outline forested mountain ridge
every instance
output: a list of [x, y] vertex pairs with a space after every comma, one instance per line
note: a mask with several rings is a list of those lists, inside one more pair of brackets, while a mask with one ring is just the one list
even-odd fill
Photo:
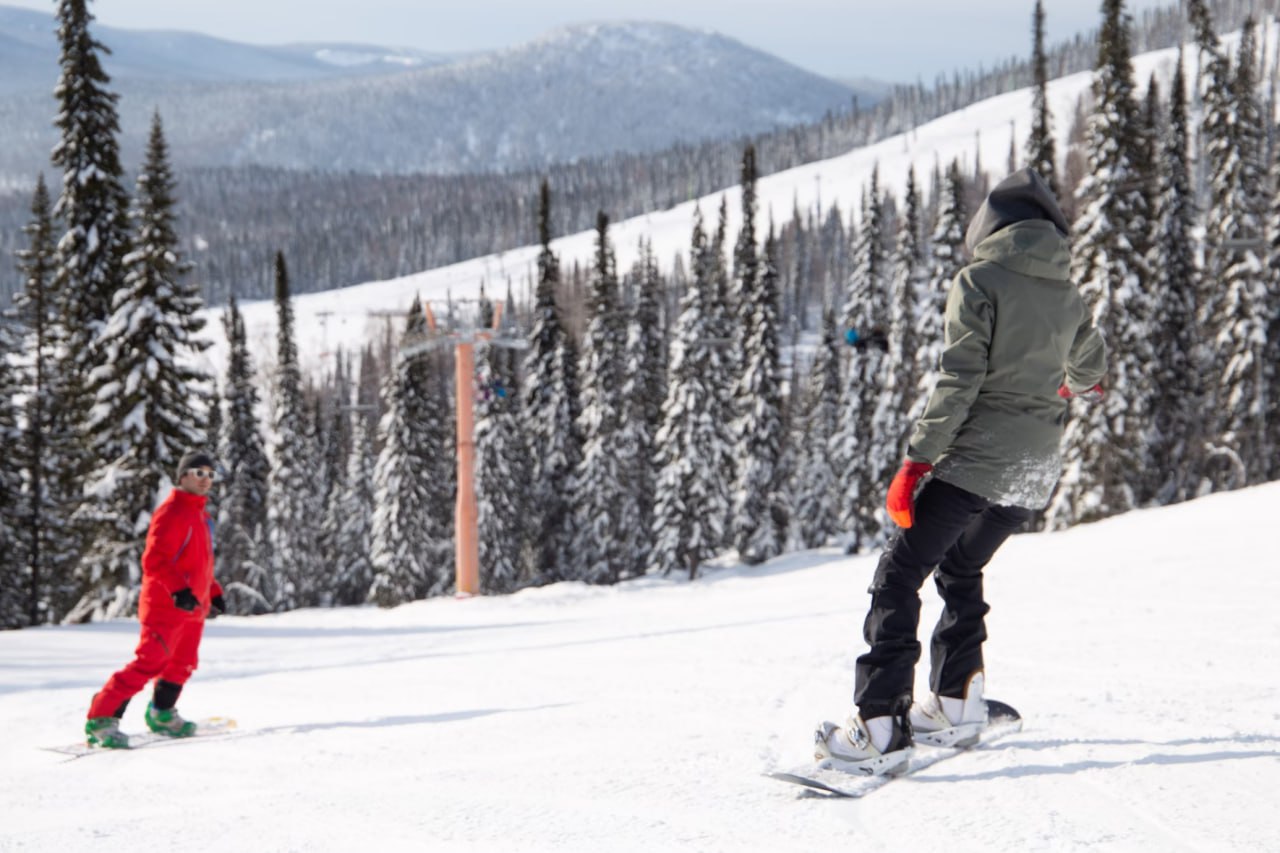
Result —
[[[167, 30], [138, 30], [95, 25], [96, 36], [111, 48], [111, 54], [104, 57], [105, 71], [122, 84], [131, 81], [238, 83], [249, 81], [300, 81], [383, 73], [397, 73], [461, 59], [461, 55], [433, 53], [412, 48], [347, 44], [251, 45], [191, 32]], [[32, 92], [48, 96], [58, 77], [58, 49], [51, 14], [29, 9], [0, 5], [0, 94]]]
[[[830, 110], [847, 110], [857, 91], [722, 36], [662, 23], [585, 24], [560, 30], [524, 45], [441, 65], [386, 74], [299, 80], [210, 80], [211, 62], [197, 72], [134, 76], [127, 67], [114, 71], [113, 84], [120, 92], [121, 144], [127, 162], [141, 149], [151, 114], [158, 109], [170, 129], [176, 168], [256, 165], [304, 170], [446, 174], [529, 169], [613, 153], [651, 151], [677, 144], [760, 132], [819, 119]], [[28, 180], [43, 164], [55, 138], [50, 124], [50, 86], [11, 94], [0, 106], [2, 137], [21, 142], [0, 148], [0, 178]], [[321, 62], [313, 51], [305, 56], [279, 49], [268, 55], [273, 61], [311, 66]], [[56, 74], [56, 57], [39, 60], [50, 82]], [[171, 68], [181, 69], [179, 58], [202, 50], [174, 52]], [[125, 33], [102, 36], [112, 49]], [[230, 50], [246, 47], [204, 39]]]

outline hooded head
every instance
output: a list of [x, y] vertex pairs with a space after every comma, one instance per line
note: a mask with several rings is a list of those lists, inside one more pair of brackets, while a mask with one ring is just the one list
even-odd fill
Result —
[[1046, 220], [1052, 222], [1065, 238], [1069, 233], [1069, 225], [1049, 187], [1039, 175], [1030, 168], [1024, 168], [1001, 181], [989, 194], [971, 221], [966, 237], [966, 245], [971, 255], [982, 241], [1004, 228], [1017, 222], [1032, 220]]

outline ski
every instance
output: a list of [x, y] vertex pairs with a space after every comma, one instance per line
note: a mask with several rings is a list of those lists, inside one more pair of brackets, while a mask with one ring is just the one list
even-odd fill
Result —
[[899, 778], [911, 775], [964, 752], [982, 748], [1022, 729], [1022, 717], [1011, 705], [994, 700], [987, 700], [988, 725], [980, 734], [977, 743], [969, 747], [941, 747], [917, 743], [903, 772], [892, 775], [868, 775], [852, 768], [844, 769], [837, 759], [829, 759], [784, 771], [774, 771], [766, 773], [768, 777], [806, 788], [833, 798], [861, 798]]
[[236, 731], [237, 722], [229, 717], [214, 716], [196, 721], [197, 729], [195, 734], [188, 737], [174, 737], [148, 731], [142, 733], [129, 735], [130, 746], [126, 749], [111, 749], [88, 745], [84, 742], [60, 746], [40, 747], [42, 750], [66, 755], [72, 758], [80, 758], [96, 754], [123, 752], [144, 748], [193, 742], [213, 737], [226, 736]]

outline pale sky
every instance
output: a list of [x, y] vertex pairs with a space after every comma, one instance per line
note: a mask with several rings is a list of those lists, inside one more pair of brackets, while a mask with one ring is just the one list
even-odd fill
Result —
[[[102, 25], [139, 29], [181, 29], [259, 45], [306, 41], [346, 41], [447, 52], [486, 50], [512, 46], [566, 25], [594, 21], [645, 20], [713, 30], [823, 75], [932, 83], [936, 75], [1029, 53], [1033, 0], [686, 0], [344, 0], [92, 0], [90, 10]], [[1045, 0], [1046, 28], [1050, 45], [1099, 26], [1102, 0]], [[1136, 17], [1144, 10], [1174, 5], [1175, 0], [1129, 0], [1125, 7]], [[52, 14], [55, 0], [0, 0], [0, 4], [47, 10]]]

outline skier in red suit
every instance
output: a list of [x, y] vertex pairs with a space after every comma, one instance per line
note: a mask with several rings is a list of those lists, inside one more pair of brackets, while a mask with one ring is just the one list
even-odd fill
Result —
[[177, 468], [177, 485], [153, 513], [142, 558], [143, 579], [139, 608], [141, 635], [133, 660], [112, 676], [92, 700], [85, 729], [88, 745], [112, 748], [128, 748], [128, 738], [118, 727], [129, 701], [155, 678], [154, 694], [144, 717], [148, 726], [154, 732], [179, 738], [195, 734], [196, 724], [183, 719], [174, 708], [179, 695], [196, 667], [205, 620], [211, 609], [217, 614], [225, 611], [221, 587], [214, 578], [213, 520], [204, 508], [215, 477], [215, 461], [209, 453], [194, 451], [184, 455]]

